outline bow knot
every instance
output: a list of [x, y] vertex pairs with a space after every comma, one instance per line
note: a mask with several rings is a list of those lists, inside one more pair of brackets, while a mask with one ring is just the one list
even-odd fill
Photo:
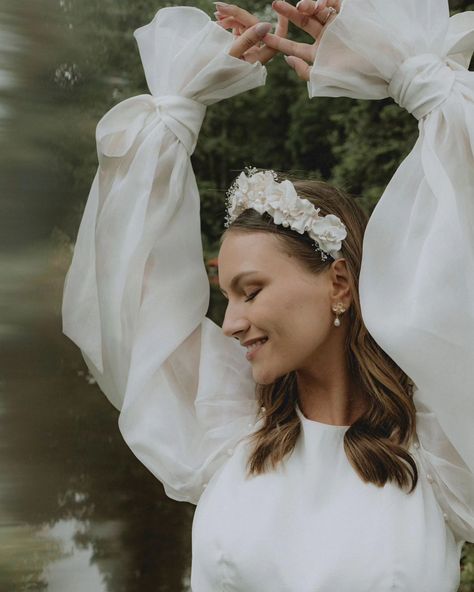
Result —
[[161, 121], [178, 139], [184, 146], [189, 156], [194, 152], [198, 136], [206, 111], [205, 105], [191, 99], [177, 95], [154, 96], [150, 95], [140, 95], [123, 101], [112, 108], [97, 124], [96, 137], [100, 161], [101, 156], [112, 157], [122, 157], [131, 149], [140, 134], [148, 128], [150, 132], [155, 127], [157, 122]]
[[444, 60], [435, 54], [427, 53], [411, 57], [405, 60], [395, 72], [389, 84], [388, 91], [395, 101], [418, 119], [425, 117], [434, 109], [443, 103], [449, 96], [455, 80], [455, 72], [450, 60]]
[[206, 106], [194, 100], [184, 97], [176, 95], [162, 95], [154, 98], [155, 105], [164, 123], [175, 135], [185, 147], [190, 157], [194, 151], [197, 141], [199, 133], [206, 111]]

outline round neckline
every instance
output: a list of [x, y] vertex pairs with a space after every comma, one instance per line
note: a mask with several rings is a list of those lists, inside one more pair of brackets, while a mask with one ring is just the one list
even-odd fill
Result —
[[332, 430], [346, 430], [352, 426], [348, 425], [341, 425], [331, 424], [325, 423], [310, 419], [305, 416], [300, 408], [298, 403], [296, 402], [295, 407], [297, 414], [300, 418], [301, 421], [307, 424], [313, 424], [322, 428]]

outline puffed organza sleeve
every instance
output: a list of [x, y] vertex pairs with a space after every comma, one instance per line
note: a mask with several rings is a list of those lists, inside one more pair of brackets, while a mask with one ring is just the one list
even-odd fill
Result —
[[308, 85], [310, 96], [345, 96], [363, 99], [380, 99], [390, 96], [419, 120], [419, 137], [412, 151], [397, 170], [372, 214], [365, 234], [360, 282], [360, 294], [363, 317], [367, 328], [378, 343], [414, 381], [421, 458], [449, 522], [460, 538], [472, 541], [474, 537], [474, 141], [474, 75], [467, 70], [474, 47], [474, 13], [466, 12], [450, 18], [447, 0], [344, 0], [341, 11], [323, 34]]
[[82, 218], [70, 270], [66, 277], [63, 302], [63, 332], [79, 346], [90, 371], [103, 391], [120, 412], [119, 427], [130, 448], [164, 485], [168, 497], [196, 504], [206, 483], [226, 459], [241, 436], [249, 432], [256, 416], [255, 387], [243, 349], [237, 342], [224, 336], [220, 328], [205, 317], [209, 301], [209, 284], [204, 264], [200, 230], [200, 199], [190, 159], [208, 105], [264, 84], [267, 70], [258, 62], [252, 65], [227, 54], [234, 37], [213, 22], [202, 11], [189, 7], [160, 9], [153, 21], [135, 32], [151, 95], [135, 96], [113, 107], [99, 122], [96, 134], [99, 165]]

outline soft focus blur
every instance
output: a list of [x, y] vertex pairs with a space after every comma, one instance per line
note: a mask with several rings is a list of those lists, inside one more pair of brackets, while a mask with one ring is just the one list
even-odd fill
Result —
[[[80, 220], [97, 164], [94, 139], [95, 127], [102, 115], [119, 101], [147, 91], [132, 30], [150, 21], [159, 8], [174, 4], [197, 6], [212, 16], [214, 4], [209, 0], [167, 2], [146, 0], [3, 0], [0, 6], [0, 452], [0, 592], [47, 590], [51, 592], [183, 592], [189, 589], [190, 535], [193, 507], [167, 499], [160, 485], [128, 450], [118, 431], [117, 414], [89, 375], [78, 349], [61, 333], [61, 292]], [[360, 196], [361, 203], [370, 212], [402, 157], [409, 151], [416, 136], [416, 122], [390, 101], [362, 102], [339, 99], [308, 101], [305, 87], [279, 56], [270, 62], [267, 86], [210, 108], [193, 162], [201, 191], [203, 243], [211, 269], [224, 219], [224, 191], [245, 164], [290, 171], [304, 177], [325, 178]], [[462, 592], [474, 591], [474, 567], [472, 546], [465, 545]], [[239, 3], [267, 20], [273, 18], [265, 1]], [[209, 315], [218, 321], [222, 313], [222, 303], [215, 289]], [[450, 2], [453, 10], [473, 9], [467, 1]]]

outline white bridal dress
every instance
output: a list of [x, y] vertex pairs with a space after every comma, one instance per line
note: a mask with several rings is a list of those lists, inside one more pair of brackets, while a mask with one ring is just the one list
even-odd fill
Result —
[[419, 466], [420, 482], [410, 495], [391, 483], [382, 488], [362, 482], [344, 455], [343, 438], [347, 428], [307, 420], [297, 408], [303, 429], [294, 452], [274, 471], [246, 479], [245, 466], [249, 451], [245, 437], [258, 427], [258, 410], [250, 368], [243, 348], [206, 317], [209, 289], [201, 245], [198, 192], [190, 160], [207, 106], [265, 83], [266, 69], [258, 63], [252, 65], [226, 54], [234, 38], [197, 9], [189, 7], [163, 8], [151, 23], [135, 32], [151, 95], [133, 97], [111, 108], [96, 127], [99, 167], [86, 206], [65, 287], [63, 307], [64, 331], [80, 348], [92, 375], [120, 413], [119, 426], [125, 439], [138, 458], [156, 475], [171, 498], [197, 504], [193, 527], [192, 592], [454, 592], [458, 587], [460, 550], [464, 540], [474, 541], [474, 76], [467, 69], [474, 44], [474, 12], [449, 18], [447, 0], [345, 0], [341, 12], [325, 31], [309, 84], [309, 94], [375, 99], [391, 96], [419, 120], [420, 138], [391, 181], [372, 216], [366, 231], [360, 289], [365, 323], [376, 340], [416, 383], [417, 439], [410, 451]]

